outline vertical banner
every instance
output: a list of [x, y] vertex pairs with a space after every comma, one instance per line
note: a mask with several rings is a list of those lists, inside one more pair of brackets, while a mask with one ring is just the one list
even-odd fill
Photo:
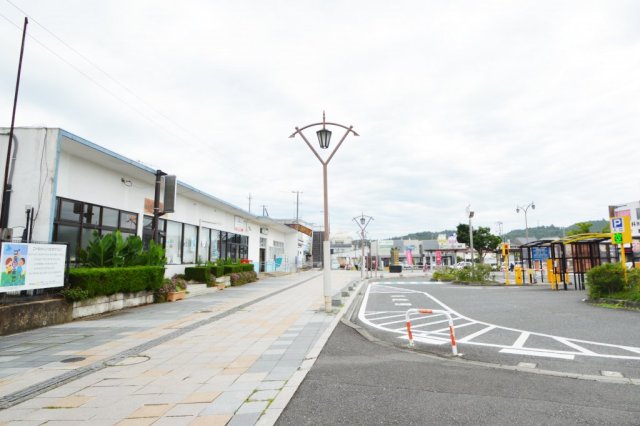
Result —
[[413, 265], [413, 261], [412, 250], [410, 249], [406, 249], [405, 253], [406, 261], [408, 265]]
[[64, 286], [64, 280], [66, 253], [66, 245], [56, 244], [35, 244], [3, 242], [1, 246], [1, 255], [0, 260], [2, 267], [0, 279], [0, 292], [30, 290], [43, 288], [60, 287]]

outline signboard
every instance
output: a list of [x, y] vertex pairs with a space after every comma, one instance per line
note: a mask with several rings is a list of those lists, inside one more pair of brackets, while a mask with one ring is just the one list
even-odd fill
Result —
[[549, 247], [532, 247], [532, 259], [535, 260], [541, 261], [545, 261], [550, 258], [550, 251]]
[[239, 232], [247, 232], [247, 221], [243, 218], [238, 216], [234, 216], [234, 231]]
[[3, 242], [0, 249], [2, 266], [0, 281], [0, 292], [28, 290], [56, 287], [62, 287], [64, 283], [66, 252], [66, 245], [58, 244], [35, 244]]
[[611, 241], [614, 244], [628, 244], [632, 243], [631, 221], [629, 216], [623, 216], [619, 217], [610, 218], [610, 224], [612, 236]]
[[436, 253], [436, 265], [440, 266], [441, 264], [442, 266], [442, 254], [440, 250], [437, 250]]

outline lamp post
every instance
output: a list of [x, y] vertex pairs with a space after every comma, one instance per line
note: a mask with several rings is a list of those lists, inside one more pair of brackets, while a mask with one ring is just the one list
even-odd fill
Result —
[[[295, 127], [295, 132], [289, 137], [292, 138], [299, 134], [303, 140], [312, 151], [323, 167], [324, 218], [323, 258], [323, 293], [326, 312], [332, 312], [331, 295], [331, 276], [330, 245], [329, 211], [328, 208], [328, 182], [327, 173], [328, 165], [338, 149], [344, 141], [349, 133], [353, 133], [354, 136], [360, 136], [353, 130], [353, 126], [348, 127], [340, 124], [326, 121], [325, 114], [323, 110], [323, 122], [310, 124], [301, 128]], [[324, 150], [329, 148], [332, 132], [325, 127], [332, 126], [341, 128], [346, 130], [339, 142], [325, 161], [304, 135], [302, 130], [322, 125], [322, 129], [316, 131], [317, 136], [320, 148]]]
[[362, 214], [360, 217], [354, 217], [353, 220], [360, 227], [361, 233], [361, 253], [362, 251], [361, 258], [361, 280], [364, 279], [365, 261], [364, 241], [365, 237], [365, 232], [366, 228], [370, 222], [373, 218], [373, 217]]
[[528, 233], [528, 229], [527, 212], [529, 208], [535, 209], [535, 205], [533, 201], [524, 207], [520, 206], [517, 206], [516, 211], [518, 214], [521, 210], [524, 212], [525, 222], [525, 238], [527, 244], [529, 241]]
[[474, 211], [469, 210], [471, 209], [469, 204], [466, 209], [469, 221], [469, 232], [470, 240], [471, 260], [471, 264], [472, 270], [474, 267], [474, 257], [473, 240], [473, 236], [472, 219], [474, 215]]

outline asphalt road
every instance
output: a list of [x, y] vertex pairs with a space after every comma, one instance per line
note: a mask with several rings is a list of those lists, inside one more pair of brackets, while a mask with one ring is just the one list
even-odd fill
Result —
[[[584, 303], [585, 291], [552, 291], [546, 286], [477, 287], [426, 282], [424, 278], [386, 280], [372, 284], [367, 291], [357, 321], [372, 335], [399, 346], [407, 346], [405, 311], [412, 308], [442, 309], [452, 312], [458, 349], [465, 359], [512, 366], [522, 363], [535, 364], [536, 369], [596, 376], [613, 374], [624, 378], [640, 380], [640, 312], [600, 308]], [[445, 355], [451, 353], [446, 318], [414, 314], [411, 319], [417, 350]]]
[[617, 384], [536, 374], [427, 355], [388, 344], [371, 342], [352, 328], [340, 323], [324, 348], [320, 356], [277, 422], [280, 425], [428, 425], [432, 424], [445, 425], [542, 425], [640, 425], [640, 386], [628, 384]]

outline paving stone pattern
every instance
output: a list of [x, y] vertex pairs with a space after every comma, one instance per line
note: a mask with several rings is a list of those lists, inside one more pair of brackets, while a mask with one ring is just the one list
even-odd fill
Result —
[[[134, 308], [95, 319], [75, 322], [3, 337], [0, 343], [0, 398], [30, 389], [39, 383], [89, 368], [82, 376], [73, 377], [43, 393], [30, 395], [22, 402], [0, 411], [0, 424], [63, 424], [89, 422], [93, 425], [128, 424], [225, 424], [234, 425], [273, 424], [292, 396], [319, 353], [319, 348], [337, 321], [337, 315], [324, 313], [322, 299], [322, 277], [315, 271], [262, 280], [242, 287], [207, 291], [178, 302]], [[358, 276], [350, 271], [335, 271], [332, 275], [333, 288], [337, 291]], [[63, 362], [73, 358], [83, 359], [73, 362]], [[125, 358], [117, 356], [124, 353], [131, 356]]]

